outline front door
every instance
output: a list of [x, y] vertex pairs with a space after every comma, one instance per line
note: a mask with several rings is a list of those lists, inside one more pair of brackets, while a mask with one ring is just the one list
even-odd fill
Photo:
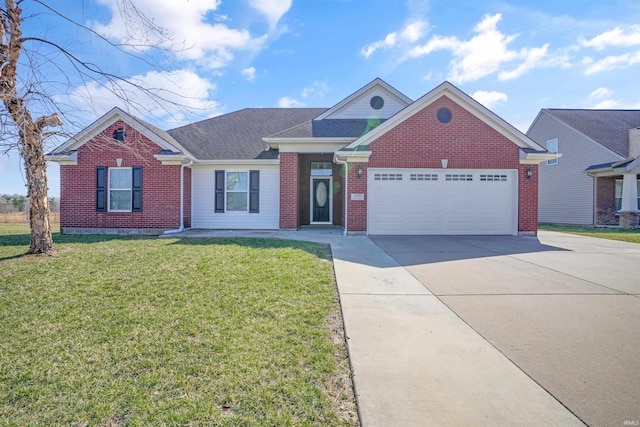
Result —
[[331, 194], [331, 178], [312, 178], [312, 218], [311, 222], [315, 223], [324, 222], [330, 222]]

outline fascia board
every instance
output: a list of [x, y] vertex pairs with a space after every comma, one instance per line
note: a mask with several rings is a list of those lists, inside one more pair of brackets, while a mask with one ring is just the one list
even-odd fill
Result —
[[106, 128], [119, 120], [121, 120], [146, 137], [154, 143], [163, 149], [172, 150], [178, 149], [181, 151], [186, 152], [183, 146], [175, 146], [166, 141], [158, 135], [117, 107], [115, 107], [100, 118], [71, 138], [65, 143], [56, 149], [55, 151], [76, 150], [96, 136]]

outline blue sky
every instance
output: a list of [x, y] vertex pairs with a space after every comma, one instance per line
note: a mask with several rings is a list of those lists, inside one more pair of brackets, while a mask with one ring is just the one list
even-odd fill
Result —
[[[128, 109], [164, 129], [246, 107], [330, 107], [378, 76], [414, 100], [447, 79], [524, 132], [542, 108], [640, 108], [640, 2], [625, 0], [497, 1], [389, 0], [137, 0], [135, 5], [158, 25], [166, 29], [166, 39], [129, 29], [141, 28], [136, 21], [122, 21], [117, 0], [77, 1], [57, 0], [46, 3], [117, 44], [130, 40], [174, 49], [170, 58], [152, 50], [143, 50], [147, 63], [115, 50], [51, 14], [42, 14], [43, 8], [28, 0], [22, 3], [25, 16], [34, 16], [24, 23], [25, 35], [47, 38], [110, 71], [133, 78], [144, 85], [166, 91], [167, 96], [194, 109], [190, 111], [154, 105], [137, 92], [128, 93], [136, 103], [149, 106], [145, 110]], [[83, 83], [72, 72], [68, 83], [61, 72], [70, 68], [60, 55], [43, 69], [53, 84], [46, 86], [57, 102], [70, 113], [65, 121], [65, 132], [75, 133], [115, 105], [123, 107], [122, 100], [93, 82]], [[27, 193], [16, 153], [0, 157], [0, 193]], [[59, 196], [59, 168], [53, 163], [48, 168], [50, 195]]]

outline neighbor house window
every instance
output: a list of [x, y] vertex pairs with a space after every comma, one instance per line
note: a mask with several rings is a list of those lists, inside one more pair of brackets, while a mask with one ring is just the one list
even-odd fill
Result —
[[104, 166], [100, 166], [96, 168], [96, 211], [101, 212], [142, 212], [142, 167], [138, 166], [130, 167], [118, 167], [108, 168]]
[[[551, 153], [556, 154], [558, 153], [558, 140], [559, 139], [555, 138], [547, 141], [547, 151]], [[547, 165], [554, 165], [558, 163], [558, 159], [556, 157], [555, 159], [551, 159], [547, 161]]]
[[[615, 179], [615, 203], [616, 211], [620, 211], [622, 204], [622, 199], [623, 179]], [[637, 201], [637, 209], [640, 210], [640, 180], [636, 181], [638, 198]]]

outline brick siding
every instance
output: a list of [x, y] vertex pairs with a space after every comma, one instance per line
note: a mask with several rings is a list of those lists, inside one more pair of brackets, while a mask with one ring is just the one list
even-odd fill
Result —
[[[519, 205], [518, 219], [518, 231], [524, 233], [535, 233], [537, 229], [537, 165], [519, 165], [519, 149], [516, 145], [446, 96], [443, 96], [383, 135], [370, 144], [372, 154], [368, 164], [361, 164], [364, 172], [362, 178], [357, 178], [357, 166], [353, 165], [349, 173], [348, 232], [359, 232], [366, 231], [367, 204], [366, 198], [367, 167], [386, 168], [441, 168], [441, 159], [448, 159], [448, 168], [473, 169], [517, 169], [519, 173], [518, 201]], [[448, 108], [452, 114], [450, 123], [442, 123], [437, 120], [437, 111], [441, 108]], [[349, 199], [353, 193], [365, 193], [365, 201], [354, 201]], [[533, 173], [532, 179], [526, 180], [526, 171], [530, 167]]]
[[[61, 165], [61, 198], [60, 202], [61, 218], [61, 228], [103, 228], [172, 229], [179, 227], [180, 177], [180, 165], [164, 166], [153, 157], [161, 148], [119, 120], [78, 149], [78, 165]], [[96, 212], [96, 166], [117, 167], [117, 159], [122, 159], [121, 167], [142, 166], [142, 212]], [[190, 171], [185, 169], [185, 222], [190, 222], [191, 198]], [[112, 137], [115, 129], [125, 128], [127, 136], [124, 143], [116, 142]]]

